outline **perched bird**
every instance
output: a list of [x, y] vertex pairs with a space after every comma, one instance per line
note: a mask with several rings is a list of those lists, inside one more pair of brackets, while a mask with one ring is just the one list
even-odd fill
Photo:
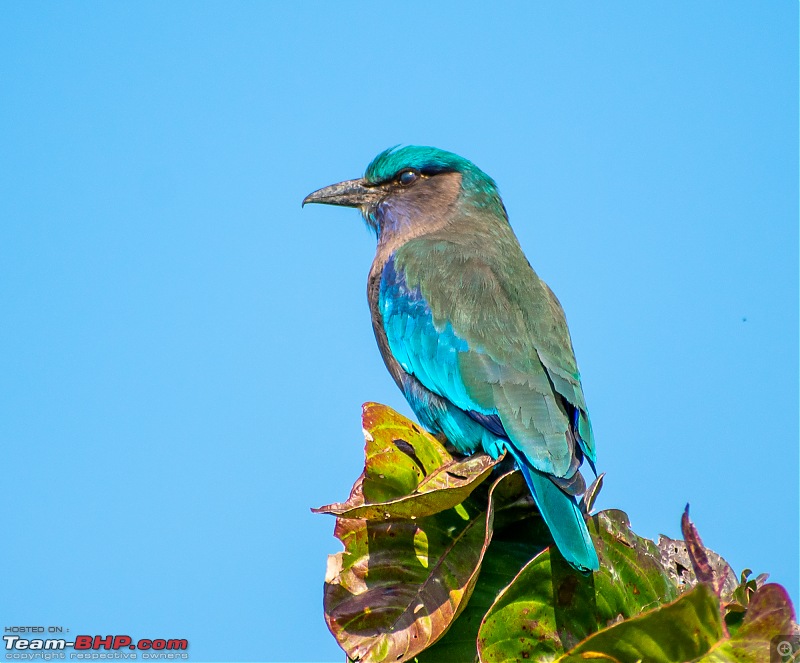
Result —
[[576, 498], [586, 490], [579, 468], [585, 457], [594, 469], [595, 444], [563, 309], [553, 293], [531, 268], [512, 230], [495, 182], [469, 161], [453, 153], [430, 147], [409, 146], [382, 151], [369, 165], [363, 178], [341, 182], [313, 192], [302, 202], [358, 207], [377, 238], [377, 250], [368, 278], [368, 297], [374, 332], [386, 366], [422, 424], [434, 434], [443, 434], [458, 451], [467, 455], [482, 449], [496, 459], [506, 450], [513, 456], [561, 553], [572, 566], [584, 572], [599, 569], [599, 562]]

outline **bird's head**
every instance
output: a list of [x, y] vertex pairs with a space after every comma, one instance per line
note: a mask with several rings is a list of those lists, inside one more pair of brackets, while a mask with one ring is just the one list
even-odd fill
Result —
[[302, 203], [319, 203], [359, 208], [367, 224], [380, 239], [387, 234], [417, 234], [427, 228], [440, 227], [466, 213], [476, 210], [489, 211], [505, 219], [506, 215], [494, 181], [471, 162], [453, 153], [431, 147], [407, 146], [388, 149], [378, 155], [368, 166], [364, 177], [345, 181], [319, 189], [306, 197]]

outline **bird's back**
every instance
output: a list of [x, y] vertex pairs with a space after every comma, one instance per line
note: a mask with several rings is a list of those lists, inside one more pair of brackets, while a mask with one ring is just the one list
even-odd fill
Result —
[[[534, 466], [558, 476], [571, 475], [576, 467], [575, 439], [570, 438], [571, 428], [582, 429], [583, 449], [593, 461], [594, 447], [580, 380], [563, 311], [556, 297], [531, 268], [509, 226], [470, 229], [465, 220], [457, 233], [444, 229], [413, 238], [397, 248], [390, 257], [393, 272], [402, 279], [402, 289], [392, 293], [417, 293], [427, 306], [440, 343], [442, 330], [448, 328], [469, 348], [457, 355], [457, 367], [467, 395], [449, 394], [458, 408], [499, 416], [509, 436], [530, 453]], [[407, 328], [395, 329], [394, 347], [416, 343], [414, 338], [401, 338]], [[430, 375], [426, 387], [448, 397], [446, 385], [431, 384]], [[403, 314], [402, 309], [392, 305], [384, 313]], [[411, 353], [426, 353], [425, 347], [411, 348]], [[441, 350], [434, 361], [443, 361]]]

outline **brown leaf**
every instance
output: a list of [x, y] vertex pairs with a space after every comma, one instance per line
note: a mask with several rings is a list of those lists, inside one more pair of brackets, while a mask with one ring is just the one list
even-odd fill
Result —
[[770, 640], [774, 635], [792, 633], [795, 619], [794, 610], [786, 590], [779, 584], [772, 583], [761, 586], [754, 594], [750, 602], [742, 624], [737, 633], [737, 638], [741, 639], [760, 638], [765, 637]]
[[687, 505], [681, 519], [681, 527], [690, 561], [696, 577], [698, 581], [709, 585], [719, 597], [724, 579], [717, 577], [706, 553], [696, 528], [689, 518], [689, 505]]
[[382, 521], [337, 518], [335, 533], [345, 546], [345, 551], [329, 558], [324, 597], [326, 620], [331, 631], [350, 658], [365, 662], [410, 660], [442, 636], [466, 604], [475, 585], [484, 555], [491, 539], [494, 515], [495, 493], [513, 472], [500, 476], [491, 487], [488, 498], [473, 497], [457, 507], [430, 516], [413, 519]]

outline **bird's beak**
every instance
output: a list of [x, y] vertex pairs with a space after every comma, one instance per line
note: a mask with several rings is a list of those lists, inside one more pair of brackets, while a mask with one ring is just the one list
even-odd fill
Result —
[[367, 184], [363, 178], [345, 181], [322, 188], [306, 196], [302, 204], [314, 203], [354, 207], [361, 207], [379, 202], [387, 192], [381, 187]]

